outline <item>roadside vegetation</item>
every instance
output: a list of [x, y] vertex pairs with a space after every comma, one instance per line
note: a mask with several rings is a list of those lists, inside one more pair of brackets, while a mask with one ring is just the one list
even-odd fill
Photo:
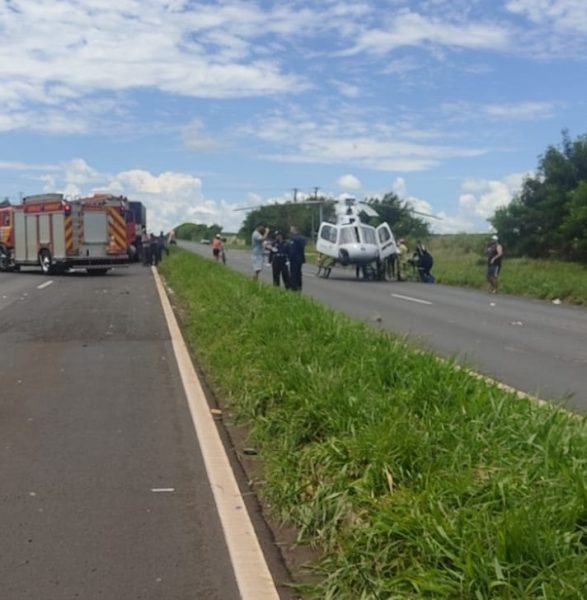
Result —
[[426, 354], [410, 350], [399, 339], [339, 315], [302, 296], [254, 283], [242, 275], [179, 249], [159, 266], [182, 309], [183, 332], [217, 397], [246, 425], [266, 471], [262, 494], [278, 518], [296, 527], [301, 541], [319, 547], [323, 557], [315, 567], [322, 575], [320, 585], [303, 590], [305, 597], [358, 600], [370, 598], [581, 599], [587, 586], [587, 438], [584, 421], [557, 409], [519, 399]]
[[[511, 258], [506, 245], [504, 263], [500, 278], [500, 291], [504, 293], [551, 300], [557, 299], [574, 304], [587, 305], [587, 265], [551, 259]], [[484, 251], [489, 236], [480, 234], [458, 234], [432, 237], [429, 246], [435, 261], [433, 272], [439, 283], [480, 288], [486, 288], [486, 262]]]

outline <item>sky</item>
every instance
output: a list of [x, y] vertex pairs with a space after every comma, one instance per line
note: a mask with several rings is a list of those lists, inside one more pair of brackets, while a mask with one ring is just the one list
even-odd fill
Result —
[[563, 129], [573, 137], [587, 133], [587, 0], [275, 0], [0, 0], [0, 195], [14, 202], [31, 193], [60, 192], [71, 198], [99, 191], [125, 195], [148, 205], [149, 229], [166, 231], [182, 222], [219, 223], [227, 232], [238, 230], [245, 214], [235, 207], [300, 199], [315, 194], [371, 198], [394, 192], [413, 206], [441, 217], [429, 222], [438, 233], [489, 231], [488, 217], [511, 200], [549, 145], [559, 145]]

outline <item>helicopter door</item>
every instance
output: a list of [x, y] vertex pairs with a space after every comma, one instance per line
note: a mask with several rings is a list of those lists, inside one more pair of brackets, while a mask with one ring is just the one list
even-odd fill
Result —
[[337, 226], [329, 223], [322, 223], [319, 230], [316, 245], [316, 250], [320, 253], [334, 258], [338, 258], [338, 245], [337, 247], [338, 230]]
[[398, 254], [398, 249], [391, 229], [387, 223], [383, 223], [376, 228], [377, 240], [379, 246], [380, 258], [383, 259], [394, 254]]

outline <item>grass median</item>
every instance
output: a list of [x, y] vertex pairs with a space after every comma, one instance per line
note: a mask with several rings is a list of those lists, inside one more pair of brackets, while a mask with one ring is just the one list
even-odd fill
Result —
[[346, 318], [302, 296], [255, 283], [219, 265], [182, 251], [175, 251], [159, 267], [182, 308], [184, 334], [216, 395], [247, 425], [264, 465], [266, 483], [262, 492], [278, 518], [298, 528], [300, 540], [321, 548], [323, 559], [315, 566], [322, 575], [320, 585], [304, 591], [307, 597], [340, 599], [385, 598], [521, 598], [582, 598], [587, 587], [587, 438], [583, 421], [551, 407], [542, 407], [500, 390], [426, 354], [411, 350], [399, 339]]

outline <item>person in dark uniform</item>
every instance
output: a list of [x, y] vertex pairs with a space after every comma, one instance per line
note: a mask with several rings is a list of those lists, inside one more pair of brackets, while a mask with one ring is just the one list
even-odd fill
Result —
[[290, 288], [294, 291], [302, 291], [302, 266], [305, 262], [305, 239], [296, 226], [291, 226], [290, 231], [291, 235], [289, 243], [290, 277]]
[[414, 254], [416, 261], [418, 273], [421, 281], [425, 283], [435, 283], [435, 279], [430, 272], [433, 265], [433, 257], [422, 242], [417, 242], [416, 250]]
[[290, 274], [287, 262], [289, 257], [289, 247], [287, 243], [284, 239], [283, 234], [279, 231], [274, 231], [274, 238], [270, 246], [270, 259], [272, 267], [273, 282], [273, 286], [280, 287], [280, 281], [282, 278], [285, 289], [289, 289], [290, 285]]

